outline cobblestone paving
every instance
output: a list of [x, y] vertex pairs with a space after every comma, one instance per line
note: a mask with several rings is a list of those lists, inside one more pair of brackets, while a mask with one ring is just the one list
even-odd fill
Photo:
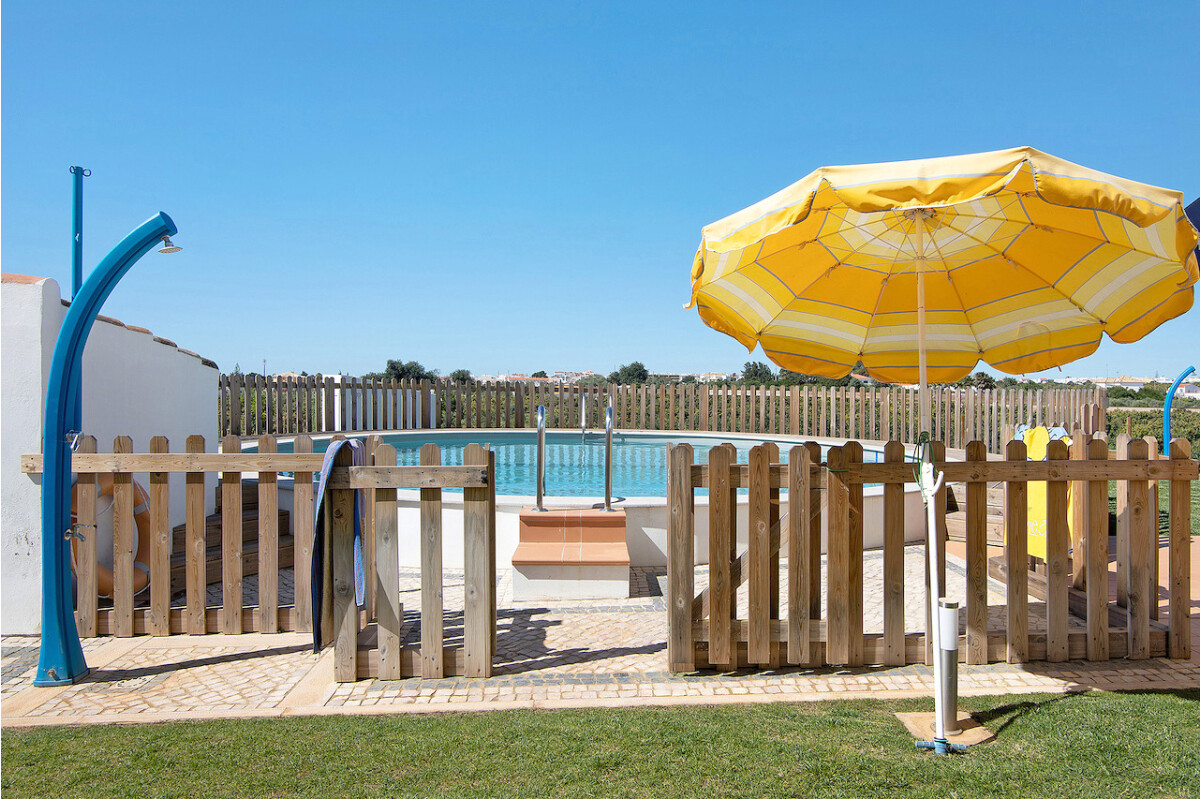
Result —
[[[31, 688], [37, 657], [37, 638], [6, 637], [3, 641], [3, 725], [156, 720], [226, 716], [404, 712], [495, 707], [565, 707], [657, 703], [716, 703], [746, 701], [799, 701], [845, 697], [930, 696], [933, 676], [928, 667], [788, 669], [721, 674], [673, 675], [665, 671], [666, 628], [665, 569], [633, 569], [627, 601], [513, 602], [510, 571], [499, 571], [497, 654], [493, 677], [333, 683], [331, 651], [313, 655], [306, 636], [297, 634], [116, 639], [87, 639], [82, 643], [94, 672], [74, 687]], [[960, 666], [959, 689], [961, 695], [1103, 689], [1200, 687], [1200, 662], [1152, 660], [1132, 662]], [[924, 629], [922, 547], [906, 549], [906, 627], [910, 632]], [[882, 555], [868, 552], [864, 560], [865, 631], [882, 631], [882, 619], [870, 598], [882, 592]], [[447, 572], [444, 582], [445, 629], [448, 641], [462, 634], [463, 574]], [[419, 641], [419, 573], [409, 569], [401, 572], [401, 600], [405, 605], [407, 643]], [[961, 600], [966, 583], [962, 562], [948, 558], [948, 594]], [[993, 624], [999, 630], [1003, 620], [1004, 585], [988, 582]], [[1041, 603], [1030, 602], [1031, 630], [1045, 629]], [[708, 577], [702, 568], [697, 573], [697, 592], [705, 586]], [[258, 588], [251, 577], [246, 581], [248, 597]], [[280, 582], [290, 597], [291, 577]]]

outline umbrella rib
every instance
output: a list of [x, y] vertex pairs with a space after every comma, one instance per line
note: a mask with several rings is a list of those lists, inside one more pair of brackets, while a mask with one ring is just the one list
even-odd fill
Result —
[[[955, 282], [952, 278], [950, 271], [946, 266], [946, 260], [935, 237], [931, 237], [931, 242], [943, 266], [947, 281], [958, 300], [959, 306], [975, 344], [977, 355], [982, 356], [978, 333], [967, 314], [964, 300]], [[976, 237], [967, 232], [956, 227], [946, 221], [943, 215], [934, 215], [938, 220], [937, 226], [946, 228], [962, 235], [973, 241], [979, 241]]]
[[[1114, 244], [1111, 240], [1105, 237], [1064, 227], [1035, 222], [1024, 204], [1025, 197], [1032, 196], [1054, 208], [1064, 208], [1089, 213], [1096, 221], [1096, 227], [1102, 230], [1099, 216], [1102, 211], [1095, 209], [1059, 205], [1051, 203], [1043, 199], [1035, 192], [1015, 193], [1015, 200], [1021, 207], [1025, 214], [1027, 220], [1026, 227], [1036, 227], [1051, 232], [1074, 236], [1104, 244]], [[966, 203], [961, 206], [955, 206], [956, 213], [961, 216], [977, 219], [990, 219], [988, 215], [979, 216], [971, 213], [963, 212], [962, 208], [970, 208]], [[1131, 243], [1129, 249], [1142, 254], [1162, 258], [1158, 253], [1141, 249]], [[1146, 230], [1115, 213], [1113, 215], [1124, 223], [1132, 224], [1140, 230]], [[1176, 263], [1167, 259], [1163, 259], [1170, 263]], [[995, 199], [1000, 199], [998, 194]]]
[[[896, 247], [888, 273], [881, 285], [874, 304], [862, 341], [859, 348], [858, 357], [862, 359], [868, 334], [873, 327], [885, 289], [889, 280], [896, 274], [895, 267], [900, 258], [901, 250]], [[898, 222], [902, 212], [893, 212], [897, 221], [896, 229], [900, 230], [906, 241], [908, 241], [908, 233], [900, 229]]]

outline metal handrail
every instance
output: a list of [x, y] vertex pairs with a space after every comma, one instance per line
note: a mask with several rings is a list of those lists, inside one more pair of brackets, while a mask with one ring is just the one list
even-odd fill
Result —
[[605, 502], [604, 507], [606, 511], [612, 511], [612, 447], [613, 425], [613, 413], [612, 398], [609, 394], [606, 412], [605, 429]]
[[535, 510], [540, 512], [545, 511], [544, 503], [545, 483], [545, 407], [539, 404], [537, 411], [536, 475], [536, 503]]

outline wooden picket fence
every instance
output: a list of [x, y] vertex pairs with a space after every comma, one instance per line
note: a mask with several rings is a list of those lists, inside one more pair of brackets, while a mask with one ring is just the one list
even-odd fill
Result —
[[[523, 428], [536, 426], [536, 408], [545, 407], [548, 428], [603, 429], [607, 402], [612, 398], [615, 427], [623, 429], [728, 432], [883, 440], [916, 441], [918, 406], [916, 389], [893, 387], [760, 386], [688, 383], [628, 385], [586, 385], [557, 383], [420, 381], [322, 377], [269, 377], [234, 374], [219, 378], [219, 428], [223, 434], [246, 435], [451, 428]], [[934, 436], [957, 449], [974, 440], [984, 441], [990, 452], [1002, 452], [1006, 430], [1021, 424], [1093, 428], [1091, 418], [1104, 400], [1099, 391], [1084, 389], [983, 389], [938, 387], [931, 390]]]
[[[246, 442], [257, 451], [244, 453], [238, 436], [223, 437], [220, 452], [208, 452], [203, 436], [188, 436], [184, 452], [171, 452], [166, 437], [152, 437], [146, 453], [135, 453], [129, 436], [116, 437], [112, 453], [97, 453], [94, 436], [81, 437], [71, 462], [81, 487], [94, 486], [101, 474], [111, 474], [113, 506], [112, 601], [99, 599], [96, 490], [79, 491], [76, 524], [83, 538], [73, 543], [72, 566], [76, 576], [76, 624], [81, 637], [262, 632], [313, 631], [311, 573], [314, 532], [314, 478], [325, 456], [314, 453], [310, 436], [295, 436], [292, 453], [279, 453], [272, 435]], [[373, 435], [367, 439], [366, 477], [336, 469], [330, 480], [335, 503], [326, 502], [327, 511], [339, 509], [350, 480], [367, 494], [363, 541], [364, 569], [384, 582], [368, 581], [362, 621], [374, 620], [379, 596], [387, 603], [379, 613], [381, 643], [402, 617], [397, 598], [395, 487], [465, 486], [468, 528], [477, 536], [481, 523], [489, 532], [494, 586], [494, 455], [473, 444], [463, 454], [467, 465], [483, 459], [484, 466], [441, 466], [438, 448], [422, 452], [422, 467], [396, 467], [395, 450]], [[423, 548], [440, 529], [440, 488], [422, 492]], [[135, 525], [139, 540], [148, 535], [149, 584], [142, 596], [135, 594]], [[183, 473], [186, 520], [179, 530], [170, 529], [170, 479]], [[424, 562], [422, 597], [432, 592], [441, 599], [440, 543]], [[441, 642], [441, 610], [427, 602], [423, 604], [423, 640]], [[279, 512], [279, 473], [293, 473], [293, 510], [287, 517]], [[205, 477], [220, 474], [220, 510], [206, 519]], [[280, 603], [279, 577], [282, 570], [293, 569], [293, 602]], [[257, 574], [257, 602], [244, 602], [243, 582], [248, 573]], [[22, 455], [22, 471], [40, 474], [43, 459], [37, 454]], [[464, 672], [459, 655], [447, 657], [447, 674], [476, 672], [474, 665]], [[372, 673], [399, 676], [388, 668], [396, 649], [390, 649], [381, 672], [375, 660]], [[208, 588], [220, 584], [220, 604], [209, 604]], [[148, 488], [142, 513], [135, 477]], [[345, 552], [337, 549], [338, 557], [324, 560], [340, 569]], [[326, 527], [341, 532], [336, 515]], [[257, 482], [243, 481], [244, 473], [257, 475]], [[386, 556], [377, 560], [377, 541]], [[404, 674], [414, 673], [407, 659]], [[376, 516], [377, 503], [386, 511]]]
[[[924, 631], [905, 630], [903, 484], [913, 480], [913, 465], [905, 462], [902, 444], [888, 442], [883, 463], [864, 463], [858, 441], [830, 449], [824, 463], [815, 444], [793, 447], [783, 464], [773, 443], [755, 446], [745, 464], [736, 464], [730, 444], [710, 449], [707, 465], [695, 465], [691, 446], [681, 444], [670, 449], [668, 558], [669, 668], [676, 673], [715, 668], [882, 664], [891, 665], [930, 661], [928, 611]], [[935, 456], [947, 482], [966, 484], [966, 624], [958, 652], [967, 663], [1190, 657], [1190, 490], [1198, 470], [1187, 440], [1172, 440], [1168, 460], [1149, 460], [1147, 441], [1120, 439], [1112, 460], [1105, 440], [1077, 431], [1072, 453], [1062, 441], [1051, 442], [1046, 461], [1028, 462], [1024, 443], [1009, 442], [1005, 460], [989, 460], [982, 442], [968, 443], [966, 462], [942, 462], [943, 445], [935, 444]], [[863, 633], [863, 485], [884, 485], [882, 632]], [[1157, 541], [1151, 488], [1159, 480], [1171, 481], [1167, 622], [1158, 619]], [[1028, 482], [1047, 481], [1047, 559], [1032, 566], [1027, 553]], [[1005, 488], [1007, 543], [1002, 558], [987, 562], [987, 483], [1002, 483]], [[1109, 591], [1108, 481], [1117, 481], [1118, 509], [1116, 556], [1120, 587], [1114, 596]], [[1007, 583], [1003, 628], [988, 626], [988, 571]], [[749, 488], [749, 542], [745, 553], [736, 552], [735, 511], [739, 487]], [[695, 592], [694, 536], [708, 534], [710, 564], [707, 589]], [[1068, 559], [1068, 485], [1079, 495], [1076, 552], [1086, 552], [1073, 563]], [[695, 530], [694, 497], [697, 488], [708, 488], [709, 530]], [[1044, 629], [1030, 630], [1030, 597], [1044, 601]], [[945, 486], [936, 504], [939, 533], [945, 535]], [[827, 518], [827, 553], [823, 567], [820, 552], [821, 514]], [[745, 583], [747, 616], [738, 619], [737, 588]], [[826, 579], [826, 617], [821, 619], [821, 568]], [[787, 595], [782, 597], [780, 557], [786, 558]], [[946, 586], [944, 551], [936, 565]], [[1086, 619], [1086, 628], [1069, 625], [1070, 616]]]

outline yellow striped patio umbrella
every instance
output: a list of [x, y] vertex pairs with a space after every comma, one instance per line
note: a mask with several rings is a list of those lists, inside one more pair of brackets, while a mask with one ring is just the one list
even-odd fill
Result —
[[[1181, 193], [1118, 178], [1025, 147], [980, 154], [868, 165], [825, 167], [752, 206], [706, 227], [692, 270], [692, 302], [705, 323], [753, 349], [757, 342], [772, 361], [792, 371], [835, 378], [846, 375], [859, 359], [873, 377], [888, 382], [953, 382], [969, 374], [981, 359], [1004, 373], [1021, 374], [1064, 364], [1095, 352], [1103, 332], [1117, 342], [1131, 342], [1190, 309], [1197, 280], [1196, 231], [1185, 216]], [[929, 431], [927, 391], [922, 391], [922, 427]]]

